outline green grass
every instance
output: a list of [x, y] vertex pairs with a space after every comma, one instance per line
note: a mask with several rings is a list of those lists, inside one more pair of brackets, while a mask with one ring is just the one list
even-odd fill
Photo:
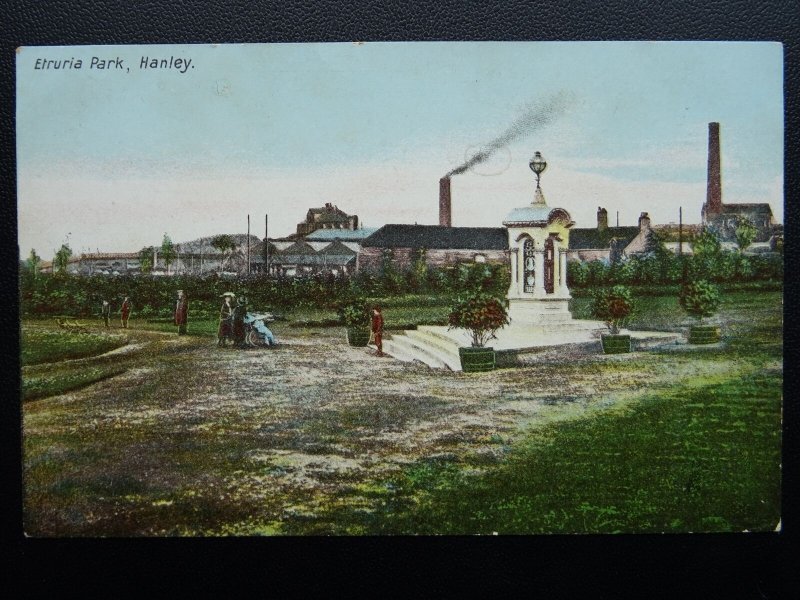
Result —
[[647, 397], [626, 414], [605, 413], [591, 419], [551, 425], [529, 437], [515, 449], [505, 464], [483, 476], [470, 476], [453, 464], [419, 463], [387, 483], [393, 494], [372, 524], [375, 533], [524, 534], [563, 532], [585, 533], [773, 530], [780, 516], [780, 423], [781, 376], [770, 374], [673, 395]]
[[[373, 511], [353, 511], [346, 502], [316, 519], [286, 525], [285, 534], [491, 534], [663, 532], [704, 532], [773, 531], [781, 516], [781, 458], [782, 344], [781, 296], [771, 292], [728, 294], [720, 311], [727, 346], [717, 351], [688, 350], [659, 353], [663, 359], [702, 370], [704, 364], [723, 363], [730, 367], [723, 375], [682, 378], [677, 371], [674, 384], [649, 389], [625, 403], [614, 403], [611, 408], [535, 426], [506, 453], [504, 461], [487, 466], [480, 461], [420, 460], [385, 480], [375, 482], [368, 494], [354, 489], [353, 496], [368, 497]], [[684, 317], [671, 297], [653, 298], [640, 303], [639, 324], [673, 324]], [[618, 373], [619, 378], [646, 381], [647, 361], [658, 355], [632, 355], [621, 360], [596, 363], [597, 374]], [[500, 436], [492, 443], [503, 445]]]
[[22, 390], [23, 400], [27, 401], [59, 394], [78, 389], [114, 376], [126, 371], [126, 367], [112, 364], [105, 364], [87, 367], [77, 370], [57, 370], [49, 373], [33, 374], [26, 374], [22, 382]]
[[[187, 335], [216, 337], [219, 324], [218, 318], [204, 318], [202, 319], [189, 319], [187, 327]], [[162, 320], [150, 320], [143, 322], [138, 322], [131, 325], [137, 328], [149, 331], [157, 331], [178, 334], [178, 328], [171, 319], [164, 319]]]
[[[113, 373], [113, 368], [148, 368], [147, 377], [81, 397], [79, 402], [45, 401], [25, 404], [26, 530], [46, 535], [210, 535], [562, 533], [657, 532], [773, 530], [780, 515], [780, 447], [782, 365], [781, 293], [726, 294], [720, 313], [724, 342], [719, 348], [667, 349], [610, 357], [585, 357], [574, 363], [559, 362], [487, 374], [485, 389], [529, 400], [528, 391], [542, 391], [539, 378], [548, 374], [577, 381], [577, 388], [554, 396], [554, 406], [544, 406], [536, 421], [522, 432], [487, 434], [460, 457], [445, 451], [436, 459], [408, 451], [412, 463], [389, 475], [369, 474], [333, 495], [324, 489], [258, 487], [259, 494], [240, 493], [239, 482], [264, 476], [273, 467], [251, 460], [255, 448], [288, 448], [310, 453], [337, 447], [358, 449], [365, 431], [379, 432], [426, 422], [426, 410], [459, 410], [459, 389], [475, 382], [455, 374], [443, 375], [435, 385], [447, 386], [446, 392], [406, 399], [378, 390], [364, 394], [363, 401], [317, 411], [303, 402], [296, 412], [283, 413], [289, 405], [232, 408], [188, 419], [181, 413], [203, 394], [215, 392], [190, 349], [205, 343], [199, 339], [182, 341], [137, 331], [149, 325], [177, 334], [171, 323], [137, 324], [129, 335], [152, 341], [146, 349], [61, 365], [25, 366], [23, 390], [33, 398], [58, 393], [56, 385], [86, 385]], [[672, 296], [643, 299], [636, 317], [638, 326], [675, 328], [687, 319]], [[189, 321], [189, 333], [214, 336], [216, 319]], [[337, 336], [335, 331], [292, 327], [291, 336]], [[311, 497], [321, 499], [313, 514], [288, 509], [308, 502]], [[406, 318], [416, 306], [384, 309]], [[101, 522], [82, 522], [80, 515], [104, 515]], [[388, 381], [393, 385], [405, 382], [400, 372]], [[167, 417], [150, 418], [147, 414], [164, 410]], [[289, 325], [289, 321], [276, 323], [276, 334]], [[420, 303], [420, 310], [447, 308]], [[499, 451], [487, 459], [486, 447]], [[268, 352], [251, 356], [271, 360]]]
[[22, 366], [54, 362], [97, 355], [125, 345], [128, 341], [126, 337], [121, 335], [108, 334], [68, 332], [60, 330], [51, 330], [38, 327], [23, 327], [21, 341], [21, 362]]

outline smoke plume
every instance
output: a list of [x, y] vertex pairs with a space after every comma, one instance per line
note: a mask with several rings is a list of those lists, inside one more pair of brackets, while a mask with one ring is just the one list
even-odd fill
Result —
[[461, 165], [453, 169], [444, 176], [448, 177], [463, 173], [472, 167], [486, 161], [499, 149], [518, 139], [522, 138], [536, 131], [560, 117], [566, 111], [572, 96], [563, 90], [541, 101], [535, 101], [528, 104], [522, 114], [500, 135], [492, 140]]

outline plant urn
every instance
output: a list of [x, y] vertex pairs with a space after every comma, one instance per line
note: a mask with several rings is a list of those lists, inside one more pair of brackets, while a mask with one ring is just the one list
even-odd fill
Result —
[[349, 345], [356, 347], [364, 347], [368, 345], [370, 337], [370, 332], [368, 328], [364, 327], [347, 327], [347, 338]]
[[630, 353], [631, 349], [631, 339], [630, 335], [612, 334], [602, 334], [601, 337], [603, 350], [605, 354]]
[[493, 347], [459, 347], [459, 356], [463, 372], [483, 372], [495, 370], [495, 353]]
[[718, 343], [720, 340], [720, 327], [712, 325], [699, 325], [690, 327], [688, 339], [689, 344], [709, 344]]

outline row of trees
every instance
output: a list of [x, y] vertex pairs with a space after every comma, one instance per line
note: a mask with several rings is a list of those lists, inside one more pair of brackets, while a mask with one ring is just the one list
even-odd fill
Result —
[[783, 280], [783, 257], [777, 254], [758, 255], [748, 256], [742, 251], [749, 246], [748, 238], [751, 242], [755, 235], [742, 233], [739, 251], [724, 251], [718, 238], [711, 230], [705, 230], [696, 236], [692, 243], [693, 255], [677, 255], [667, 250], [656, 234], [652, 235], [646, 253], [607, 264], [601, 261], [581, 262], [571, 260], [568, 264], [568, 286], [578, 289], [621, 284], [630, 285], [671, 285], [693, 280], [705, 280], [719, 282], [766, 280]]
[[123, 275], [112, 277], [101, 275], [81, 276], [64, 273], [40, 274], [25, 268], [20, 274], [20, 292], [21, 308], [24, 314], [59, 314], [86, 316], [98, 313], [102, 300], [108, 300], [117, 311], [124, 296], [130, 296], [136, 315], [148, 317], [168, 317], [174, 304], [177, 289], [183, 289], [189, 297], [193, 315], [215, 315], [219, 308], [220, 296], [227, 291], [247, 297], [250, 305], [259, 309], [287, 309], [293, 307], [338, 307], [344, 299], [356, 297], [377, 297], [409, 293], [428, 293], [442, 295], [454, 295], [466, 290], [481, 290], [499, 297], [504, 296], [508, 286], [507, 268], [501, 266], [479, 265], [461, 265], [457, 267], [429, 269], [423, 280], [409, 270], [379, 273], [359, 273], [351, 277], [322, 274], [297, 278], [277, 278], [259, 274], [229, 278], [214, 274], [202, 277], [191, 276], [149, 277]]
[[[210, 245], [224, 256], [219, 269], [223, 270], [226, 261], [230, 258], [237, 248], [234, 238], [229, 235], [217, 235], [211, 239]], [[158, 247], [159, 255], [164, 262], [168, 272], [170, 267], [178, 258], [178, 252], [169, 235], [166, 232], [163, 236], [161, 245]], [[55, 254], [53, 260], [53, 271], [60, 273], [67, 272], [68, 263], [73, 254], [72, 248], [65, 242]], [[153, 259], [156, 246], [145, 246], [138, 253], [141, 272], [146, 274], [151, 272], [154, 267]], [[25, 263], [26, 268], [33, 277], [37, 276], [42, 263], [42, 258], [37, 254], [36, 250], [32, 249]]]

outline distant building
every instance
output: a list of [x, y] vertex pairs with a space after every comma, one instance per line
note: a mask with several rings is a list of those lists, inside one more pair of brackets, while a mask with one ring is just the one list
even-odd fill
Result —
[[624, 226], [608, 227], [608, 214], [606, 208], [598, 207], [596, 228], [574, 228], [570, 229], [569, 245], [567, 253], [568, 260], [576, 260], [584, 262], [599, 260], [606, 262], [613, 262], [646, 250], [651, 226], [649, 215], [645, 212], [641, 213], [638, 226]]
[[324, 207], [318, 208], [310, 208], [307, 213], [305, 221], [297, 224], [296, 236], [305, 236], [321, 229], [350, 230], [354, 230], [358, 229], [358, 217], [355, 215], [349, 215], [337, 207], [330, 203], [326, 203]]
[[506, 228], [453, 227], [422, 225], [389, 224], [382, 227], [363, 241], [361, 250], [357, 259], [357, 271], [379, 271], [387, 258], [399, 271], [410, 267], [418, 257], [423, 254], [427, 265], [439, 267], [464, 263], [506, 263], [508, 246], [507, 233]]
[[747, 219], [758, 231], [755, 239], [756, 243], [769, 244], [776, 236], [783, 237], [783, 227], [775, 223], [771, 207], [768, 203], [749, 203], [723, 204], [722, 197], [720, 156], [721, 155], [719, 123], [713, 122], [708, 124], [709, 137], [708, 147], [707, 197], [701, 211], [703, 225], [709, 227], [715, 231], [723, 242], [735, 242], [736, 237], [735, 232], [738, 224], [742, 218]]

